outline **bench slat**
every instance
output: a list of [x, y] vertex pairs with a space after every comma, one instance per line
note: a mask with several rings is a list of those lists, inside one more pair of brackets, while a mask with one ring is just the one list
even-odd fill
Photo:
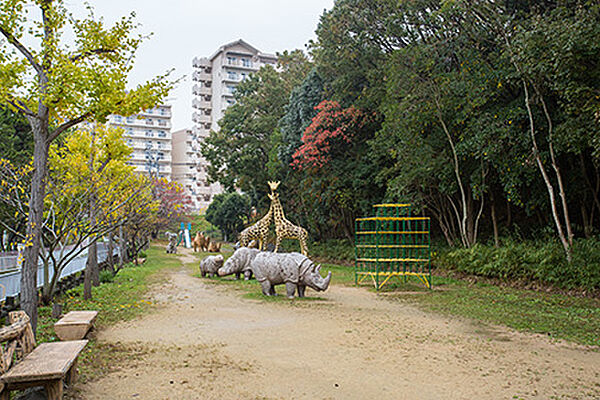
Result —
[[1, 380], [6, 383], [15, 383], [29, 381], [40, 381], [63, 378], [75, 361], [80, 353], [88, 342], [87, 340], [80, 340], [76, 341], [44, 343], [35, 348], [26, 358], [3, 375], [2, 374]]
[[62, 340], [74, 340], [83, 339], [91, 327], [97, 316], [98, 312], [96, 311], [71, 311], [54, 324], [54, 329], [58, 337]]

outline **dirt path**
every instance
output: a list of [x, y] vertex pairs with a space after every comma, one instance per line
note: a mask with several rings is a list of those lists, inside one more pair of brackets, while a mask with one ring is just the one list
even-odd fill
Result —
[[183, 269], [173, 273], [169, 283], [155, 290], [153, 298], [160, 303], [159, 311], [138, 320], [121, 324], [98, 333], [99, 340], [127, 345], [142, 350], [141, 356], [99, 380], [79, 385], [76, 389], [82, 399], [436, 399], [600, 399], [600, 354], [575, 345], [551, 343], [545, 337], [518, 333], [502, 328], [494, 328], [424, 313], [409, 305], [384, 299], [364, 289], [334, 286], [322, 295], [325, 301], [303, 302], [267, 302], [245, 299], [232, 287], [210, 284], [189, 275], [189, 270]]

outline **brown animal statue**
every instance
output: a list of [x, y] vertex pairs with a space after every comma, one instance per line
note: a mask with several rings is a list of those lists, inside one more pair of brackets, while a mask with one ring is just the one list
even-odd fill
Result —
[[209, 242], [208, 247], [208, 252], [220, 252], [221, 247], [221, 243], [213, 242]]
[[196, 236], [192, 242], [194, 250], [194, 252], [199, 251], [207, 251], [210, 240], [210, 238], [202, 233], [201, 232], [197, 232]]

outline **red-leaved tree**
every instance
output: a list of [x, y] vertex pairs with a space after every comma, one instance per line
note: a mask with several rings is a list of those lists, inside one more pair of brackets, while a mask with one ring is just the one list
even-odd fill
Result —
[[342, 145], [351, 143], [354, 136], [364, 125], [366, 120], [366, 115], [361, 111], [353, 106], [344, 109], [338, 102], [334, 101], [325, 100], [315, 107], [318, 112], [304, 132], [302, 139], [302, 144], [294, 153], [291, 165], [295, 168], [300, 169], [314, 168], [319, 169], [326, 165], [331, 159], [331, 153]]

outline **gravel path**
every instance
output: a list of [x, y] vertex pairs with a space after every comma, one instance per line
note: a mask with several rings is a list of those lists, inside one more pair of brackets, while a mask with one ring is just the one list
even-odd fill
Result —
[[158, 311], [137, 320], [120, 324], [98, 333], [98, 340], [136, 348], [143, 353], [99, 380], [77, 385], [75, 398], [87, 399], [420, 399], [600, 399], [600, 353], [581, 346], [552, 342], [543, 336], [519, 333], [503, 328], [428, 314], [402, 302], [388, 300], [364, 289], [332, 285], [321, 297], [326, 300], [303, 302], [268, 302], [245, 299], [233, 287], [206, 283], [190, 275], [189, 268], [173, 272], [169, 282], [153, 291], [153, 299], [160, 304]]

